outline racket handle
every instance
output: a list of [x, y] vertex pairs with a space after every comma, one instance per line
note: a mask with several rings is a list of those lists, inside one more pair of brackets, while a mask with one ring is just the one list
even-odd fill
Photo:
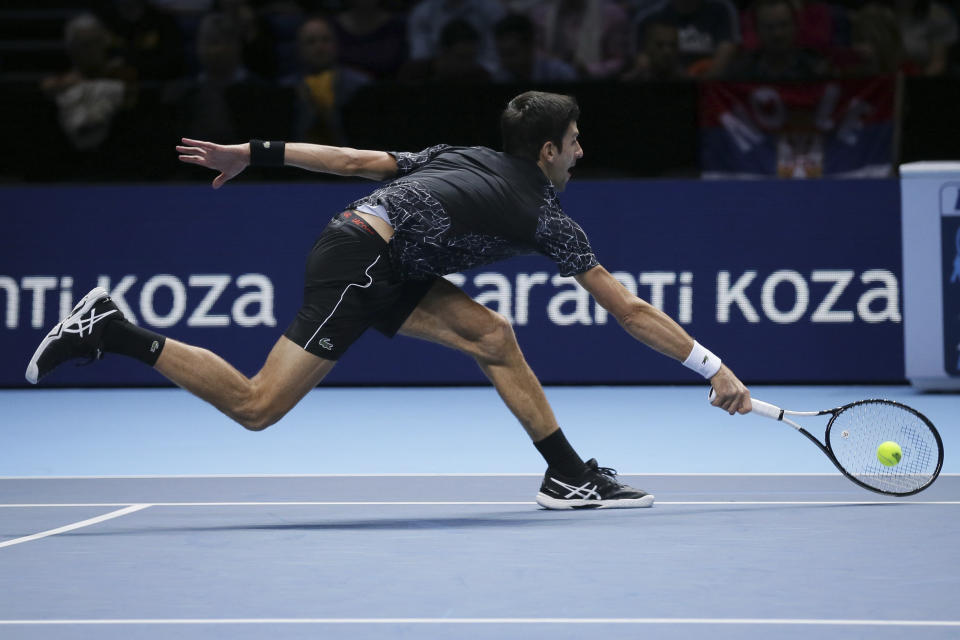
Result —
[[[751, 397], [752, 410], [751, 412], [761, 416], [777, 420], [782, 420], [783, 416], [783, 410], [777, 406], [752, 398]], [[712, 400], [715, 394], [714, 388], [711, 388], [708, 394], [708, 400]]]
[[784, 413], [782, 409], [774, 405], [752, 398], [751, 400], [752, 408], [751, 412], [761, 416], [777, 420], [782, 420]]

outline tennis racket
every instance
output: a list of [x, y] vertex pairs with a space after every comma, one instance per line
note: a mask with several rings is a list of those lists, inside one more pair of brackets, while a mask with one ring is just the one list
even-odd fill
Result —
[[[943, 461], [943, 449], [941, 437], [931, 421], [917, 410], [898, 402], [880, 399], [861, 400], [832, 409], [811, 412], [787, 410], [752, 398], [752, 413], [788, 424], [812, 441], [847, 478], [866, 489], [886, 495], [905, 496], [916, 494], [930, 486], [940, 474]], [[824, 444], [787, 415], [801, 417], [830, 416], [825, 429]], [[902, 450], [902, 458], [896, 465], [888, 467], [880, 463], [877, 453], [878, 446], [885, 441], [897, 442]], [[714, 395], [711, 388], [709, 399]]]

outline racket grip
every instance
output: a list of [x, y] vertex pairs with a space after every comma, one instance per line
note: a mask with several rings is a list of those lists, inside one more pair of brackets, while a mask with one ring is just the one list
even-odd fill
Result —
[[777, 420], [781, 420], [783, 417], [783, 410], [777, 406], [752, 398], [751, 400], [752, 408], [751, 412], [761, 416]]

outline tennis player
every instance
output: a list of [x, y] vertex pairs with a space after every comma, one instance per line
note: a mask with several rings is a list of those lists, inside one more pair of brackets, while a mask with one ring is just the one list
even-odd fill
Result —
[[103, 288], [93, 289], [43, 340], [27, 368], [26, 379], [34, 383], [66, 360], [81, 357], [97, 359], [105, 352], [124, 354], [144, 362], [250, 430], [262, 430], [276, 422], [324, 378], [353, 342], [370, 326], [390, 337], [398, 333], [452, 347], [474, 358], [549, 465], [536, 501], [545, 508], [648, 507], [655, 496], [618, 482], [614, 470], [583, 461], [561, 431], [540, 384], [521, 353], [508, 320], [476, 302], [442, 276], [522, 254], [541, 253], [556, 263], [561, 275], [574, 277], [634, 338], [705, 376], [716, 392], [712, 403], [732, 414], [751, 410], [749, 391], [720, 359], [693, 339], [667, 315], [630, 293], [600, 265], [582, 228], [564, 213], [558, 200], [583, 152], [578, 140], [579, 107], [572, 97], [531, 91], [513, 98], [500, 117], [504, 152], [481, 147], [434, 146], [418, 153], [372, 151], [298, 143], [259, 141], [227, 146], [187, 139], [177, 149], [181, 161], [219, 171], [212, 185], [218, 189], [249, 166], [294, 166], [319, 172], [389, 181], [368, 196], [346, 206], [322, 231], [307, 259], [303, 305], [254, 378], [248, 378], [211, 351], [164, 337], [127, 321]]

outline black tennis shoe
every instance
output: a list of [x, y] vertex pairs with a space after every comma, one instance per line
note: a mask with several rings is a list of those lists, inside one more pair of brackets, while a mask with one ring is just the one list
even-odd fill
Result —
[[54, 327], [41, 342], [29, 363], [25, 374], [28, 381], [34, 384], [63, 362], [78, 358], [98, 359], [102, 356], [101, 343], [103, 330], [109, 319], [122, 318], [122, 314], [103, 288], [96, 287], [81, 299], [68, 316]]
[[618, 482], [615, 470], [598, 466], [596, 459], [590, 459], [586, 464], [586, 471], [577, 478], [563, 477], [551, 469], [547, 470], [539, 492], [536, 497], [536, 503], [547, 509], [635, 508], [650, 507], [654, 501], [654, 496], [643, 491]]

